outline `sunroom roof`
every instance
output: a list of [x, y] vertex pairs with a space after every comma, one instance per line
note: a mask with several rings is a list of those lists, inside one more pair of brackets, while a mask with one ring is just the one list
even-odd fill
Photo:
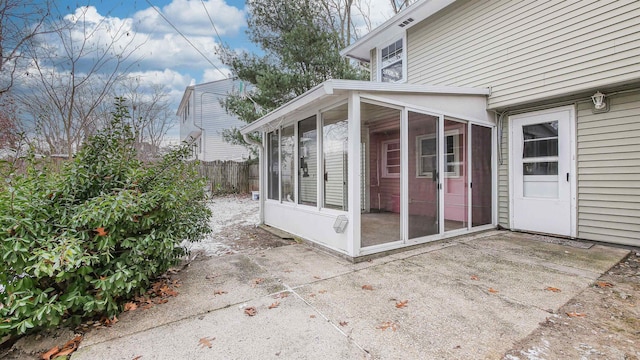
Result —
[[280, 120], [283, 117], [302, 108], [310, 106], [314, 103], [320, 101], [329, 96], [345, 94], [352, 91], [360, 91], [372, 93], [393, 93], [400, 94], [404, 93], [418, 95], [422, 94], [426, 95], [430, 94], [447, 95], [472, 95], [485, 96], [490, 95], [490, 89], [486, 88], [455, 87], [447, 86], [435, 86], [412, 84], [404, 84], [349, 80], [340, 80], [332, 79], [324, 82], [316, 86], [305, 93], [240, 129], [241, 134], [250, 133], [261, 130], [273, 122]]

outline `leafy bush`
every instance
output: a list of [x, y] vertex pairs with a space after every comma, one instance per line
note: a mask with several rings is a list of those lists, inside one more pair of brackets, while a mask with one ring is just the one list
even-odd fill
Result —
[[73, 160], [59, 174], [38, 168], [33, 159], [25, 174], [9, 176], [0, 188], [0, 330], [0, 336], [22, 334], [34, 328], [52, 327], [62, 323], [77, 323], [84, 318], [116, 315], [124, 301], [142, 292], [154, 278], [178, 262], [186, 251], [180, 245], [183, 240], [198, 241], [209, 231], [208, 222], [210, 212], [205, 203], [204, 183], [193, 166], [183, 161], [189, 150], [186, 145], [170, 153], [157, 163], [146, 165], [137, 160], [134, 145], [134, 135], [127, 123], [129, 116], [122, 99], [117, 99], [110, 125], [88, 141]]

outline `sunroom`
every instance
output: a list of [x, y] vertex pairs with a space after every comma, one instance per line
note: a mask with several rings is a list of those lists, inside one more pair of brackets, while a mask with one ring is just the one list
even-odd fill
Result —
[[260, 162], [260, 204], [261, 220], [264, 224], [298, 236], [354, 260], [370, 255], [491, 228], [496, 225], [496, 130], [494, 118], [486, 109], [486, 99], [490, 89], [447, 87], [340, 80], [329, 80], [241, 129], [243, 135], [258, 132], [262, 135]]

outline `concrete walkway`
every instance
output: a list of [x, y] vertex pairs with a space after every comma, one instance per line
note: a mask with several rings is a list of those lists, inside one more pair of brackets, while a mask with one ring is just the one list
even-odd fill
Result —
[[[502, 231], [491, 232], [432, 244], [416, 249], [363, 263], [353, 264], [304, 245], [291, 245], [249, 254], [240, 254], [197, 261], [176, 275], [182, 283], [178, 296], [166, 303], [149, 309], [126, 312], [113, 327], [89, 332], [72, 359], [311, 359], [498, 359], [519, 340], [525, 337], [552, 313], [585, 288], [627, 254], [626, 250], [597, 245], [584, 249], [545, 242], [539, 237]], [[255, 317], [244, 314], [247, 306], [257, 309]], [[560, 292], [547, 291], [547, 287], [559, 288]], [[362, 289], [368, 284], [373, 290]]]

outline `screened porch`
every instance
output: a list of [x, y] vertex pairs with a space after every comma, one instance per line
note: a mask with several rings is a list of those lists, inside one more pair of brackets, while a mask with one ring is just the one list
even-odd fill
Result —
[[266, 224], [294, 234], [352, 258], [400, 248], [494, 227], [495, 221], [495, 128], [492, 116], [485, 111], [487, 89], [433, 88], [421, 86], [331, 80], [242, 129], [245, 134], [258, 131], [263, 135], [261, 163], [261, 219]]

